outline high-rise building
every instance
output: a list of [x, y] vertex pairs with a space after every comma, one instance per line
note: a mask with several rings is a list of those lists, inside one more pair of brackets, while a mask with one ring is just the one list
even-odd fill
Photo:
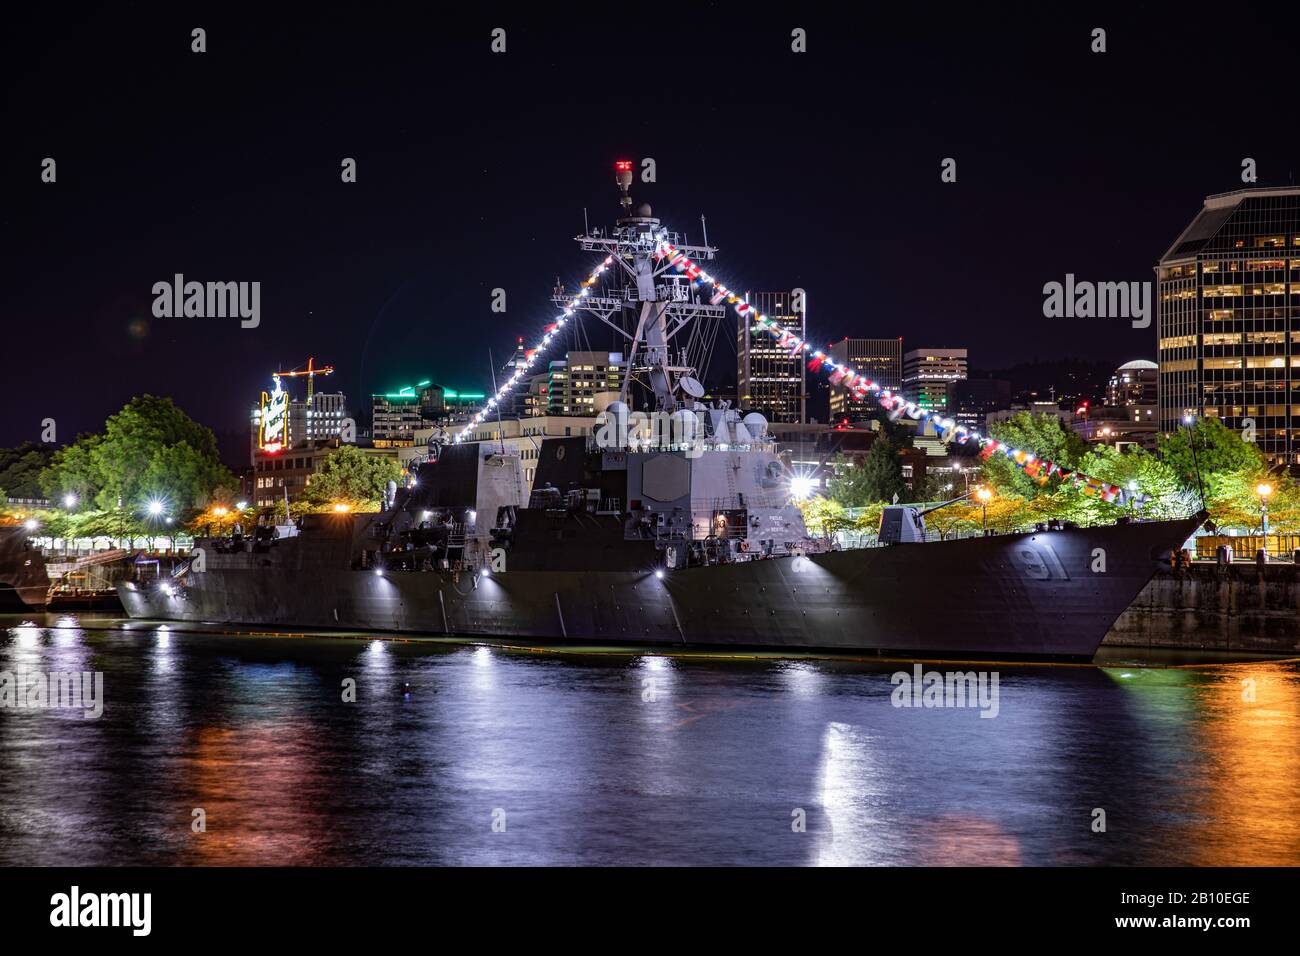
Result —
[[1012, 403], [1011, 384], [1007, 379], [983, 378], [955, 380], [949, 384], [947, 414], [959, 424], [975, 431], [984, 432], [988, 414], [1011, 408]]
[[1134, 360], [1120, 366], [1111, 377], [1107, 386], [1106, 403], [1107, 407], [1144, 406], [1153, 406], [1157, 405], [1158, 365], [1154, 362], [1143, 360]]
[[292, 447], [299, 447], [315, 441], [322, 441], [340, 436], [343, 420], [347, 417], [345, 396], [341, 393], [314, 393], [310, 399], [291, 401], [289, 405], [289, 439]]
[[[545, 383], [537, 382], [537, 392], [533, 389], [531, 380], [525, 400], [526, 413], [547, 414], [559, 416], [595, 416], [596, 395], [606, 392], [620, 392], [628, 368], [622, 353], [599, 351], [570, 351], [564, 358], [551, 361]], [[545, 409], [539, 399], [545, 395]]]
[[792, 354], [788, 348], [781, 348], [772, 334], [754, 323], [753, 319], [759, 312], [804, 339], [805, 335], [805, 314], [794, 311], [791, 293], [782, 292], [756, 293], [751, 301], [755, 307], [739, 318], [737, 328], [737, 377], [739, 402], [743, 409], [761, 412], [772, 422], [803, 422], [806, 416], [806, 367], [802, 354]]
[[1300, 464], [1300, 373], [1300, 320], [1300, 187], [1259, 187], [1211, 196], [1157, 263], [1158, 392], [1160, 429], [1172, 433], [1188, 415], [1216, 417], [1235, 430], [1250, 421], [1261, 450], [1273, 461]]
[[929, 411], [947, 413], [949, 388], [952, 383], [967, 379], [967, 350], [963, 348], [925, 348], [907, 351], [903, 359], [902, 391], [906, 399]]
[[[847, 364], [859, 373], [865, 375], [885, 389], [898, 392], [902, 385], [903, 363], [902, 338], [883, 339], [861, 338], [846, 338], [830, 346], [829, 354], [836, 363]], [[856, 398], [851, 390], [832, 384], [829, 398], [831, 419], [838, 422], [847, 419], [851, 422], [869, 418], [879, 405], [876, 395], [872, 391]]]

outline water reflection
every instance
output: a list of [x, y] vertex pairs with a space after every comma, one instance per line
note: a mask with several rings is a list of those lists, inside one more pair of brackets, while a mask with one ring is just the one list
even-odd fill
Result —
[[[87, 670], [105, 674], [106, 707], [99, 721], [69, 713], [7, 708], [0, 715], [0, 863], [287, 864], [407, 863], [548, 864], [556, 863], [905, 865], [1149, 864], [1300, 864], [1300, 673], [1294, 664], [1258, 662], [1195, 668], [1002, 668], [997, 719], [968, 708], [911, 709], [891, 706], [891, 665], [775, 660], [711, 662], [656, 653], [606, 657], [536, 653], [497, 647], [331, 640], [242, 638], [73, 617], [0, 621], [0, 669]], [[1093, 831], [1097, 810], [1105, 811], [1106, 832]], [[203, 810], [206, 832], [195, 832], [195, 809]]]

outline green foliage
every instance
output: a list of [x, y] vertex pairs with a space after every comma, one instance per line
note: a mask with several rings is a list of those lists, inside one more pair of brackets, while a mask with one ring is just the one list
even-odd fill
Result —
[[1181, 428], [1172, 435], [1160, 437], [1158, 448], [1160, 456], [1189, 488], [1196, 489], [1198, 469], [1203, 483], [1209, 476], [1236, 473], [1258, 473], [1265, 468], [1265, 458], [1256, 445], [1242, 440], [1240, 435], [1215, 418], [1198, 418], [1192, 426]]
[[367, 454], [354, 446], [343, 445], [328, 456], [317, 473], [310, 478], [303, 498], [313, 505], [322, 506], [336, 502], [345, 502], [357, 509], [376, 509], [384, 495], [387, 482], [400, 480], [400, 466], [396, 460], [385, 456]]
[[118, 508], [119, 503], [128, 510], [139, 508], [152, 499], [165, 500], [170, 513], [206, 506], [215, 487], [233, 487], [237, 481], [219, 461], [216, 440], [211, 430], [193, 421], [169, 399], [146, 395], [135, 398], [107, 421], [103, 435], [81, 435], [73, 444], [56, 453], [41, 479], [41, 485], [52, 498], [73, 491], [83, 504], [103, 510]]
[[[991, 436], [1003, 442], [1012, 448], [1032, 453], [1038, 458], [1048, 460], [1073, 470], [1088, 451], [1088, 446], [1080, 436], [1064, 426], [1056, 416], [1020, 412], [1006, 421], [996, 423], [990, 430]], [[982, 471], [984, 481], [1003, 494], [1011, 494], [1026, 499], [1036, 497], [1040, 486], [1023, 469], [1005, 455], [996, 453], [983, 462]]]
[[828, 537], [837, 531], [846, 530], [853, 526], [844, 506], [837, 501], [821, 496], [817, 496], [799, 503], [804, 517], [805, 525], [810, 535], [817, 537]]
[[41, 473], [47, 466], [55, 451], [49, 446], [33, 442], [26, 442], [13, 448], [0, 448], [0, 489], [4, 489], [0, 499], [11, 496], [17, 498], [37, 498], [45, 495], [40, 481]]
[[1113, 520], [1125, 513], [1156, 519], [1180, 517], [1196, 510], [1199, 506], [1198, 500], [1180, 479], [1175, 469], [1169, 462], [1138, 448], [1122, 452], [1108, 446], [1095, 446], [1080, 462], [1080, 469], [1084, 473], [1115, 485], [1128, 492], [1134, 489], [1149, 499], [1140, 506], [1118, 502], [1105, 502], [1099, 497], [1081, 495], [1079, 521], [1089, 523]]
[[872, 502], [891, 502], [896, 494], [902, 499], [907, 493], [901, 462], [897, 448], [882, 434], [875, 439], [857, 470], [863, 473], [857, 477], [864, 499], [861, 504]]
[[831, 460], [832, 476], [827, 483], [828, 496], [845, 508], [866, 506], [873, 501], [865, 481], [866, 474], [863, 468], [849, 456], [838, 454]]

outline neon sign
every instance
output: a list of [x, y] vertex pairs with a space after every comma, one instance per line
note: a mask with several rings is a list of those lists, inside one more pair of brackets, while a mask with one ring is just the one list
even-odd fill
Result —
[[279, 375], [273, 377], [274, 388], [270, 394], [262, 392], [260, 439], [259, 444], [262, 450], [269, 454], [275, 454], [284, 448], [286, 444], [288, 397], [282, 386]]

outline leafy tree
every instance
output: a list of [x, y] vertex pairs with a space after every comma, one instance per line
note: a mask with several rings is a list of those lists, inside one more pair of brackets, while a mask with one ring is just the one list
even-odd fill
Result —
[[896, 494], [901, 501], [907, 491], [902, 472], [902, 466], [898, 451], [884, 435], [876, 437], [858, 469], [863, 473], [857, 479], [861, 484], [861, 490], [866, 502], [891, 502]]
[[26, 442], [13, 448], [0, 448], [0, 487], [5, 491], [0, 497], [33, 498], [41, 497], [44, 493], [40, 483], [40, 475], [49, 462], [54, 452], [49, 446], [33, 442]]
[[1133, 449], [1123, 452], [1108, 446], [1096, 446], [1080, 463], [1080, 471], [1119, 487], [1127, 493], [1135, 491], [1147, 498], [1140, 506], [1130, 501], [1106, 502], [1098, 496], [1083, 496], [1079, 506], [1081, 522], [1094, 523], [1113, 520], [1125, 513], [1147, 518], [1164, 519], [1186, 516], [1199, 509], [1199, 500], [1192, 494], [1169, 462], [1141, 449]]
[[[1013, 448], [1034, 454], [1037, 458], [1051, 461], [1072, 470], [1087, 452], [1088, 446], [1078, 434], [1064, 426], [1056, 416], [1021, 412], [1002, 422], [995, 423], [990, 430], [990, 435]], [[981, 469], [986, 482], [1003, 494], [1013, 494], [1023, 499], [1030, 499], [1036, 496], [1040, 487], [1018, 464], [1002, 453], [996, 452], [985, 460]]]
[[1183, 427], [1171, 435], [1160, 437], [1158, 448], [1161, 459], [1168, 464], [1189, 489], [1198, 489], [1198, 471], [1203, 484], [1209, 476], [1234, 473], [1260, 473], [1265, 467], [1265, 458], [1256, 445], [1245, 441], [1234, 431], [1215, 418], [1199, 418], [1189, 427]]
[[175, 444], [158, 448], [153, 454], [145, 470], [141, 487], [146, 498], [162, 500], [178, 510], [205, 507], [210, 501], [213, 488], [226, 488], [234, 481], [228, 470], [217, 461], [204, 455], [183, 440]]
[[314, 505], [321, 506], [343, 501], [360, 510], [376, 510], [385, 493], [388, 480], [397, 481], [400, 477], [400, 467], [397, 461], [391, 458], [368, 454], [351, 445], [343, 445], [328, 456], [317, 473], [310, 478], [303, 499]]
[[103, 435], [86, 433], [78, 436], [73, 443], [55, 452], [39, 479], [41, 488], [53, 500], [69, 493], [75, 494], [81, 503], [92, 503], [104, 480], [96, 460], [96, 450], [103, 440]]
[[808, 532], [815, 537], [829, 537], [837, 531], [846, 530], [853, 526], [843, 505], [836, 501], [822, 496], [817, 496], [801, 502], [800, 506]]
[[870, 492], [865, 481], [866, 473], [859, 463], [849, 456], [838, 453], [831, 461], [832, 476], [827, 483], [828, 496], [844, 507], [862, 507], [876, 499], [870, 498]]
[[874, 533], [878, 531], [884, 504], [877, 502], [861, 507], [857, 516], [852, 522], [853, 529], [859, 532], [869, 532]]
[[206, 504], [214, 486], [234, 486], [235, 479], [219, 460], [216, 440], [211, 430], [193, 421], [169, 399], [146, 395], [135, 398], [106, 421], [104, 435], [82, 435], [70, 446], [56, 453], [40, 482], [51, 496], [72, 491], [83, 501], [101, 509], [138, 508], [151, 498], [165, 498], [171, 511], [178, 512]]

